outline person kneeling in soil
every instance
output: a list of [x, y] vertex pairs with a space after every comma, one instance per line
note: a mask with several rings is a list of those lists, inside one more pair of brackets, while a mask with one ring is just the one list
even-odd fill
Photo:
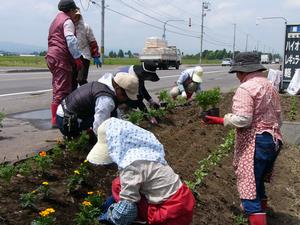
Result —
[[[136, 100], [138, 92], [138, 79], [133, 75], [129, 74], [119, 73], [115, 76], [109, 73], [103, 75], [99, 80], [88, 83], [81, 86], [66, 97], [59, 106], [57, 112], [57, 123], [62, 134], [68, 137], [77, 137], [81, 131], [93, 129], [95, 135], [97, 135], [97, 130], [101, 123], [110, 117], [118, 117], [117, 108], [118, 106], [128, 101], [128, 99]], [[89, 133], [93, 138], [93, 131]]]
[[[138, 78], [139, 82], [139, 93], [137, 97], [139, 99], [135, 100], [130, 100], [125, 104], [131, 108], [137, 109], [137, 108], [145, 113], [149, 112], [144, 102], [144, 98], [149, 104], [150, 108], [159, 109], [160, 107], [159, 103], [153, 100], [153, 99], [147, 90], [145, 86], [145, 81], [150, 81], [155, 82], [159, 81], [159, 78], [156, 72], [157, 65], [155, 63], [151, 62], [142, 62], [141, 65], [133, 65], [121, 68], [120, 68], [119, 72], [123, 72], [135, 75]], [[155, 117], [148, 118], [152, 124], [156, 124], [158, 123]]]
[[243, 210], [248, 216], [251, 225], [267, 225], [266, 212], [267, 200], [264, 183], [269, 178], [272, 172], [273, 166], [278, 155], [282, 144], [282, 136], [280, 131], [281, 121], [281, 111], [280, 98], [277, 91], [262, 73], [266, 68], [261, 65], [258, 54], [247, 52], [237, 54], [229, 73], [235, 73], [241, 84], [238, 88], [233, 98], [232, 113], [225, 114], [225, 118], [209, 116], [204, 116], [204, 122], [211, 124], [223, 124], [226, 126], [232, 126], [236, 128], [235, 150], [233, 163], [237, 179], [237, 186], [241, 201]]
[[181, 74], [176, 83], [178, 85], [174, 87], [173, 87], [170, 92], [171, 97], [175, 100], [179, 94], [180, 95], [187, 100], [190, 100], [192, 96], [195, 91], [196, 93], [201, 91], [201, 86], [202, 80], [203, 70], [201, 66], [195, 66], [197, 67], [187, 69], [181, 72]]
[[112, 163], [116, 163], [119, 169], [119, 176], [112, 183], [112, 195], [102, 206], [102, 213], [98, 219], [103, 222], [107, 221], [117, 225], [131, 224], [137, 221], [149, 224], [166, 225], [189, 225], [192, 221], [193, 208], [195, 203], [193, 195], [189, 188], [181, 181], [179, 177], [167, 163], [164, 157], [165, 154], [163, 146], [152, 133], [135, 125], [130, 122], [114, 118], [109, 118], [101, 124], [98, 130], [98, 141], [87, 156], [87, 160], [91, 163], [97, 165], [107, 165]]

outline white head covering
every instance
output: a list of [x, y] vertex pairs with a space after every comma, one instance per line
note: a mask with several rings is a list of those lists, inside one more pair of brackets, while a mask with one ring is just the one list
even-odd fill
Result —
[[[87, 160], [95, 164], [106, 164], [112, 161], [118, 165], [118, 167], [122, 169], [129, 165], [135, 161], [142, 160], [153, 161], [165, 164], [167, 163], [164, 158], [165, 155], [163, 146], [157, 139], [154, 134], [127, 121], [122, 120], [115, 118], [110, 118], [104, 122], [105, 124], [101, 129], [104, 127], [106, 136], [106, 143], [103, 143], [103, 138], [99, 139], [97, 143], [93, 148], [88, 155]], [[99, 135], [99, 128], [98, 133]], [[105, 153], [98, 153], [103, 152]]]
[[203, 70], [201, 66], [196, 66], [193, 71], [192, 78], [193, 81], [197, 83], [202, 83], [202, 80]]

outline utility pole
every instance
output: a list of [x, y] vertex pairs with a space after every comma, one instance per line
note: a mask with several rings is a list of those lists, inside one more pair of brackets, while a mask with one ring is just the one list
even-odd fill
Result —
[[200, 59], [199, 61], [201, 65], [202, 61], [202, 57], [203, 45], [203, 30], [204, 22], [204, 18], [206, 15], [205, 11], [209, 11], [208, 6], [209, 8], [209, 2], [202, 2], [202, 8], [201, 19], [202, 17], [201, 24], [201, 35], [200, 50]]
[[246, 34], [246, 43], [245, 52], [249, 51], [248, 50], [248, 38], [249, 34]]
[[234, 22], [234, 30], [233, 43], [233, 60], [235, 57], [235, 49], [236, 35], [236, 25]]
[[101, 10], [102, 8], [101, 15], [101, 61], [103, 65], [104, 63], [104, 26], [105, 10], [105, 0], [102, 0], [101, 3]]

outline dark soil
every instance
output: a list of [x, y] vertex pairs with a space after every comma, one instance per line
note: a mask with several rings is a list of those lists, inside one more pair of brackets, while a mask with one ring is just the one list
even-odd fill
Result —
[[[100, 190], [109, 196], [111, 181], [117, 174], [116, 168], [89, 167], [90, 174], [88, 180], [81, 189], [75, 193], [68, 194], [66, 189], [67, 179], [86, 157], [90, 145], [87, 149], [75, 152], [65, 151], [63, 158], [55, 161], [44, 176], [34, 170], [31, 175], [26, 177], [19, 175], [15, 176], [9, 184], [0, 181], [0, 225], [28, 225], [38, 216], [38, 212], [31, 209], [22, 209], [20, 203], [20, 194], [30, 192], [35, 189], [44, 181], [48, 181], [51, 192], [49, 198], [37, 202], [38, 209], [44, 209], [50, 207], [55, 209], [56, 225], [68, 225], [75, 224], [73, 221], [75, 214], [79, 212], [79, 206], [88, 191], [95, 191]], [[200, 108], [193, 103], [191, 105], [177, 108], [162, 120], [158, 126], [154, 127], [145, 122], [142, 126], [147, 129], [152, 131], [165, 146], [166, 158], [171, 167], [181, 176], [182, 180], [194, 180], [194, 172], [199, 166], [198, 162], [209, 155], [222, 143], [229, 129], [216, 125], [204, 125], [199, 117]], [[232, 168], [232, 152], [228, 157], [224, 158], [221, 163], [213, 168], [197, 191], [200, 195], [197, 199], [193, 221], [194, 225], [224, 225], [243, 224], [237, 222], [237, 218], [243, 214], [238, 205], [240, 204], [236, 188], [234, 172]], [[269, 194], [271, 210], [268, 216], [268, 225], [300, 225], [300, 154], [299, 147], [284, 145], [276, 165], [274, 180], [267, 188], [267, 193]], [[230, 112], [232, 93], [224, 95], [220, 108], [220, 115]], [[290, 97], [282, 95], [282, 104], [286, 121], [290, 110]], [[296, 116], [296, 121], [300, 121], [299, 112]]]

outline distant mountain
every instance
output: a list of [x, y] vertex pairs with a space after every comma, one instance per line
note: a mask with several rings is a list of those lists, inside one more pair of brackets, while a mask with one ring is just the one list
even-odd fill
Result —
[[29, 53], [45, 51], [47, 49], [44, 47], [38, 46], [25, 44], [9, 42], [1, 42], [0, 40], [0, 52], [8, 52], [20, 54], [29, 54]]

